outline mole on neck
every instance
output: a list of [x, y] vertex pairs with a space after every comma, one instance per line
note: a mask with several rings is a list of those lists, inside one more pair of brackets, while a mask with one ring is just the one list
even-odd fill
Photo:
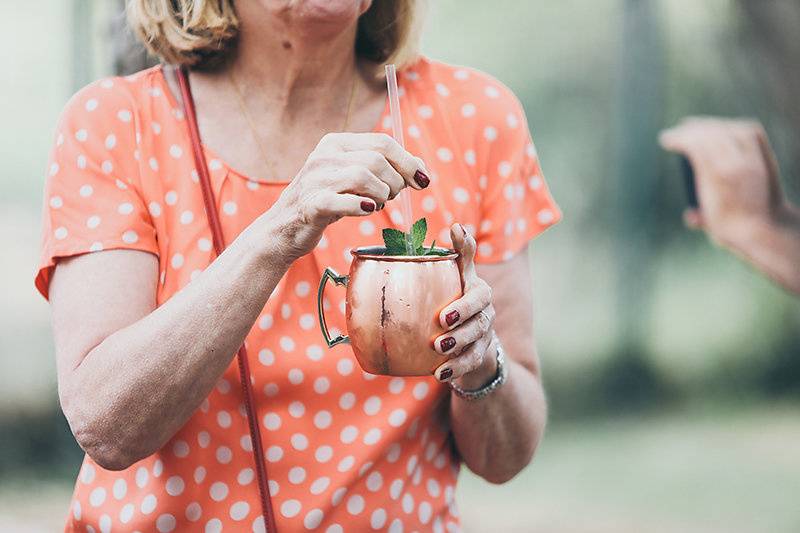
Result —
[[282, 44], [283, 49], [285, 49], [287, 50], [292, 48], [292, 46], [291, 42], [287, 41], [283, 41]]

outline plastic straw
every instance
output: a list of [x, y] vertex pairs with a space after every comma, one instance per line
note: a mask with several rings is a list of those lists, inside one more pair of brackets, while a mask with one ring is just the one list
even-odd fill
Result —
[[[398, 90], [396, 71], [395, 64], [387, 64], [385, 68], [388, 92], [390, 111], [392, 122], [392, 130], [394, 139], [404, 148], [405, 148]], [[410, 232], [413, 219], [412, 207], [409, 188], [407, 187], [399, 193], [399, 199], [401, 207], [402, 221], [403, 228], [406, 233]], [[411, 243], [406, 242], [407, 252], [410, 256], [413, 252]]]

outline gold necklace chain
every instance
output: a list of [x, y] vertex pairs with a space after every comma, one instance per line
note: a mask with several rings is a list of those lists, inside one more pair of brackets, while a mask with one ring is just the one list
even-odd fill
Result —
[[[231, 71], [228, 71], [229, 80], [234, 89], [239, 107], [242, 114], [247, 122], [254, 140], [259, 150], [265, 169], [272, 173], [273, 165], [270, 164], [267, 155], [267, 151], [260, 138], [256, 127], [251, 115], [248, 111], [242, 92]], [[353, 103], [355, 97], [357, 86], [357, 75], [354, 74], [346, 110], [345, 119], [340, 131], [346, 131], [350, 122]]]

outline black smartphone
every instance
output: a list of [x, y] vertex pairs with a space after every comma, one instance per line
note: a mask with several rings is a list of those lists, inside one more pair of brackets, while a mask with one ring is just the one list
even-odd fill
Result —
[[681, 162], [681, 166], [686, 190], [687, 200], [687, 204], [692, 208], [698, 208], [699, 206], [694, 171], [688, 158], [684, 156], [680, 156]]

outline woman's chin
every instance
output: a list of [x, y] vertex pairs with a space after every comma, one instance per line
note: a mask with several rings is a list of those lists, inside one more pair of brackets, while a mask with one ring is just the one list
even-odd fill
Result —
[[355, 21], [371, 4], [371, 0], [361, 0], [357, 1], [348, 0], [261, 0], [268, 6], [289, 15], [291, 19], [313, 25], [323, 25], [346, 24]]

